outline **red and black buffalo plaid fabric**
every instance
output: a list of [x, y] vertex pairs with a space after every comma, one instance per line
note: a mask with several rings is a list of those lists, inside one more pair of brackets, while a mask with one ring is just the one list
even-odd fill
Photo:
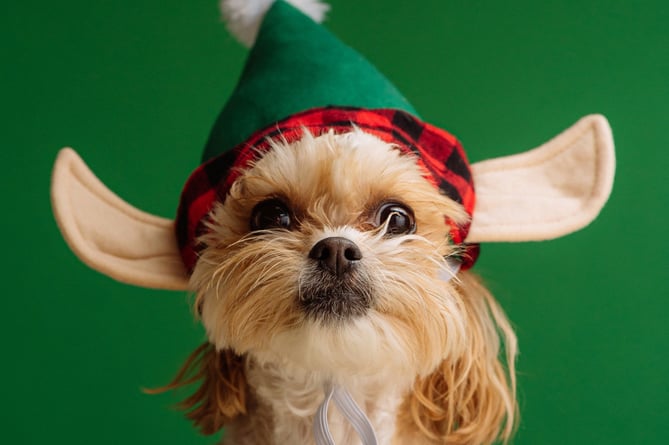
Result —
[[[176, 222], [176, 234], [184, 264], [191, 273], [198, 258], [198, 238], [206, 229], [204, 223], [215, 202], [224, 201], [231, 186], [244, 169], [270, 149], [269, 141], [279, 138], [290, 143], [300, 139], [305, 128], [315, 135], [331, 130], [340, 133], [350, 131], [354, 126], [387, 142], [396, 145], [402, 152], [416, 155], [427, 179], [451, 198], [462, 205], [471, 217], [475, 203], [475, 194], [469, 165], [462, 146], [456, 138], [445, 131], [430, 125], [403, 111], [392, 109], [369, 109], [342, 107], [322, 107], [296, 114], [256, 132], [245, 142], [207, 161], [194, 171], [187, 181], [181, 196]], [[446, 219], [445, 224], [449, 225], [451, 242], [461, 247], [462, 269], [471, 268], [478, 255], [478, 245], [464, 243], [470, 225], [459, 226]]]

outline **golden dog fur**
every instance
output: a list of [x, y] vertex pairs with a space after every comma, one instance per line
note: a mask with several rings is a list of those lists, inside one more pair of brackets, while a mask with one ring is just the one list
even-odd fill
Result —
[[[516, 338], [506, 317], [490, 293], [470, 271], [461, 271], [452, 280], [444, 279], [452, 273], [444, 258], [457, 254], [449, 240], [444, 217], [463, 224], [468, 219], [462, 208], [431, 185], [413, 158], [359, 129], [345, 134], [305, 135], [296, 143], [277, 142], [235, 182], [224, 203], [218, 203], [210, 215], [209, 230], [200, 240], [204, 246], [190, 282], [196, 294], [195, 306], [207, 331], [208, 341], [195, 351], [166, 390], [199, 382], [199, 389], [181, 404], [195, 424], [208, 435], [225, 427], [224, 444], [313, 444], [311, 422], [323, 396], [323, 383], [331, 380], [347, 388], [371, 420], [381, 444], [488, 444], [511, 437], [516, 418], [515, 373]], [[356, 269], [371, 305], [363, 315], [335, 318], [316, 317], [304, 311], [299, 303], [309, 291], [310, 250], [319, 240], [334, 236], [347, 238], [358, 246], [363, 256]], [[288, 229], [250, 230], [249, 223], [255, 205], [270, 198], [278, 199], [290, 208], [293, 225]], [[399, 202], [414, 212], [416, 233], [387, 236], [387, 223], [373, 220], [381, 204]], [[334, 410], [329, 416], [332, 433], [338, 445], [359, 443], [352, 429]]]

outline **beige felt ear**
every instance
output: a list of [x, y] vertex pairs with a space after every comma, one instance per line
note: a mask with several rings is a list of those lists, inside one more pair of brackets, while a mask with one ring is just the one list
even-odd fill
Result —
[[609, 197], [612, 188], [615, 166], [615, 159], [612, 135], [607, 121], [602, 115], [591, 115], [583, 118], [567, 130], [543, 145], [527, 152], [477, 163], [472, 166], [477, 201], [467, 242], [505, 241], [535, 241], [556, 238], [583, 228], [595, 218]]
[[180, 256], [175, 236], [173, 221], [145, 213], [130, 205], [109, 190], [88, 168], [80, 157], [71, 148], [64, 148], [59, 153], [53, 171], [51, 190], [52, 205], [57, 223], [66, 241], [75, 254], [87, 265], [119, 281], [144, 287], [177, 290], [187, 289], [188, 278]]

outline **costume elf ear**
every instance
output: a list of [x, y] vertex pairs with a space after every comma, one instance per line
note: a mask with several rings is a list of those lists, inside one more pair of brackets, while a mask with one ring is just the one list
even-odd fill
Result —
[[[605, 117], [592, 115], [583, 118], [570, 128], [540, 147], [520, 154], [483, 161], [472, 165], [473, 180], [476, 188], [477, 201], [467, 242], [533, 241], [550, 239], [565, 235], [584, 227], [596, 217], [609, 196], [613, 181], [615, 164], [611, 132]], [[166, 289], [187, 289], [188, 276], [182, 261], [176, 240], [173, 221], [142, 212], [124, 201], [108, 189], [88, 168], [80, 157], [69, 147], [60, 152], [55, 164], [52, 183], [52, 203], [56, 219], [66, 241], [78, 257], [89, 266], [119, 281], [144, 287]]]
[[146, 213], [132, 206], [113, 193], [94, 175], [72, 148], [64, 148], [59, 153], [52, 173], [51, 196], [54, 215], [62, 234], [72, 251], [87, 265], [119, 281], [144, 287], [177, 290], [186, 289], [188, 278], [177, 247], [173, 221]]
[[538, 148], [519, 154], [483, 161], [472, 165], [477, 200], [467, 241], [473, 243], [497, 241], [536, 241], [556, 238], [581, 229], [595, 219], [611, 193], [615, 167], [614, 145], [610, 128], [606, 119], [600, 115], [591, 115], [583, 118], [567, 130]]

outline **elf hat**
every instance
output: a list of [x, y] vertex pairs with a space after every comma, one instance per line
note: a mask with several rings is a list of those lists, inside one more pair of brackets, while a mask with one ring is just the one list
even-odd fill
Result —
[[[471, 217], [474, 207], [474, 193], [468, 161], [458, 141], [446, 132], [420, 121], [415, 110], [390, 81], [356, 51], [343, 43], [310, 17], [289, 3], [279, 0], [274, 2], [264, 1], [263, 5], [271, 3], [260, 24], [241, 79], [223, 109], [213, 128], [203, 156], [204, 165], [195, 171], [185, 185], [177, 218], [177, 237], [184, 262], [188, 270], [192, 270], [197, 260], [197, 238], [206, 230], [205, 221], [215, 202], [223, 200], [240, 171], [248, 166], [270, 148], [270, 139], [277, 138], [291, 142], [301, 138], [305, 129], [316, 135], [328, 131], [345, 132], [357, 127], [397, 146], [402, 152], [414, 154], [425, 171], [425, 176], [451, 198], [463, 205]], [[461, 247], [464, 268], [469, 267], [476, 258], [477, 245], [465, 246], [463, 242], [468, 232], [469, 224], [459, 226], [446, 220], [450, 228], [450, 239]], [[234, 9], [239, 2], [223, 1], [223, 6], [230, 23], [237, 23], [244, 15], [244, 10]], [[317, 18], [322, 18], [323, 4], [314, 1], [299, 3], [302, 7], [320, 12]], [[238, 29], [237, 36], [249, 41], [253, 34], [240, 34]]]
[[610, 194], [614, 169], [613, 143], [607, 121], [600, 115], [587, 116], [550, 142], [529, 152], [469, 165], [459, 142], [447, 132], [420, 121], [416, 111], [387, 79], [366, 60], [318, 24], [328, 7], [315, 0], [267, 1], [222, 0], [222, 6], [230, 28], [239, 39], [248, 43], [255, 41], [238, 84], [213, 127], [203, 158], [203, 164], [189, 177], [182, 194], [176, 222], [150, 215], [125, 203], [102, 184], [71, 149], [62, 149], [53, 171], [52, 200], [57, 222], [70, 246], [86, 264], [121, 281], [146, 287], [186, 289], [188, 277], [197, 260], [196, 240], [214, 203], [223, 199], [241, 170], [269, 149], [269, 140], [278, 136], [291, 142], [300, 138], [305, 127], [314, 134], [326, 131], [345, 132], [355, 126], [397, 146], [402, 152], [414, 154], [428, 179], [446, 195], [460, 203], [472, 217], [471, 227], [449, 224], [451, 240], [465, 248], [465, 268], [476, 258], [476, 243], [487, 241], [525, 241], [555, 238], [582, 228], [594, 219]]

